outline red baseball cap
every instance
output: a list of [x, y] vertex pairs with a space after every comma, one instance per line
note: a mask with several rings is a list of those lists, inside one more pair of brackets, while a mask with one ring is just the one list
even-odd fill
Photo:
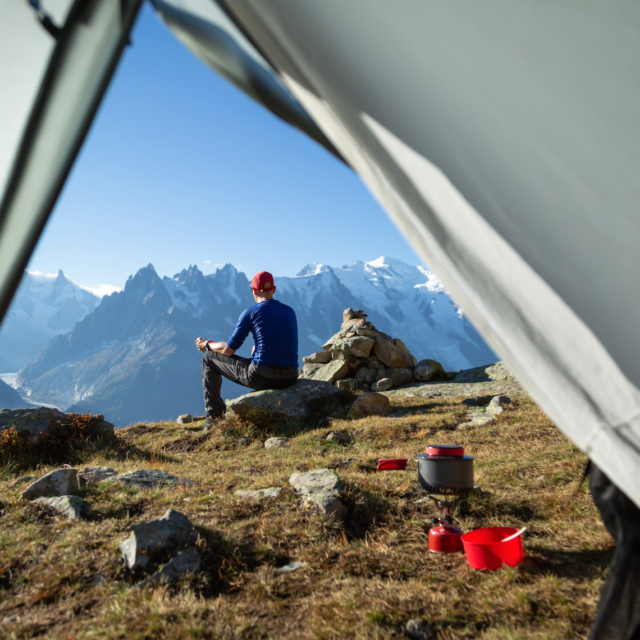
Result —
[[271, 273], [265, 271], [261, 271], [254, 275], [250, 286], [254, 289], [261, 291], [266, 291], [268, 292], [274, 290], [274, 281], [273, 277]]

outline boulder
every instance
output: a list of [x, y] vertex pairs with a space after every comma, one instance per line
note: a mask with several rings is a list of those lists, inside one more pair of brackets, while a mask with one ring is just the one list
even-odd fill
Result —
[[196, 547], [189, 547], [172, 558], [157, 571], [147, 578], [137, 584], [135, 588], [144, 588], [150, 586], [154, 586], [160, 583], [174, 582], [183, 576], [197, 573], [202, 568], [202, 558]]
[[351, 392], [363, 389], [363, 385], [354, 378], [344, 378], [346, 379], [339, 380], [335, 382], [335, 386], [340, 389], [344, 391], [349, 391]]
[[343, 335], [342, 331], [339, 331], [339, 332], [333, 335], [322, 347], [323, 350], [329, 350], [333, 344], [333, 343], [342, 338], [346, 337], [347, 336]]
[[[299, 378], [310, 379], [313, 375], [313, 374], [323, 367], [324, 364], [308, 363], [303, 365], [303, 366], [299, 373]], [[329, 362], [331, 359], [331, 352], [325, 352], [329, 358]]]
[[414, 365], [409, 353], [383, 337], [379, 335], [374, 339], [375, 343], [373, 351], [376, 358], [389, 368], [412, 368]]
[[29, 483], [31, 483], [36, 477], [32, 475], [25, 475], [19, 477], [12, 482], [10, 486], [17, 486]]
[[350, 320], [363, 318], [365, 319], [369, 316], [364, 311], [360, 309], [356, 311], [352, 308], [349, 307], [343, 311], [343, 323]]
[[234, 495], [239, 498], [244, 500], [259, 501], [269, 498], [277, 498], [280, 494], [283, 488], [279, 487], [271, 487], [269, 488], [254, 490], [238, 490], [234, 492]]
[[349, 373], [349, 366], [342, 360], [332, 360], [329, 364], [323, 365], [307, 379], [317, 381], [322, 381], [330, 383], [333, 383], [337, 380], [346, 377]]
[[265, 441], [264, 445], [266, 449], [279, 448], [283, 448], [289, 446], [290, 441], [289, 438], [283, 437], [272, 437]]
[[54, 497], [42, 497], [32, 501], [32, 504], [35, 504], [48, 507], [61, 513], [65, 517], [70, 520], [79, 520], [88, 510], [88, 504], [83, 500], [76, 496], [65, 495]]
[[388, 398], [381, 394], [372, 392], [361, 395], [353, 404], [349, 412], [348, 417], [353, 418], [360, 418], [372, 415], [388, 416], [391, 412], [390, 402]]
[[296, 418], [306, 418], [312, 410], [310, 406], [313, 402], [340, 395], [342, 392], [330, 383], [322, 381], [303, 379], [299, 379], [294, 385], [286, 389], [258, 391], [227, 401], [227, 410], [234, 413], [242, 418], [252, 421], [259, 421], [263, 419]]
[[183, 414], [178, 417], [176, 422], [178, 423], [176, 424], [185, 424], [192, 423], [193, 419], [192, 415], [187, 413], [188, 414]]
[[367, 328], [367, 322], [365, 318], [357, 318], [349, 320], [343, 322], [341, 326], [341, 334], [344, 336], [351, 335], [355, 335], [355, 331], [358, 329], [362, 329]]
[[316, 508], [322, 515], [342, 522], [347, 511], [338, 498], [341, 490], [337, 474], [328, 468], [304, 473], [295, 473], [290, 477], [289, 482], [297, 493], [302, 499], [304, 506]]
[[393, 341], [396, 346], [407, 354], [408, 357], [412, 364], [411, 366], [412, 368], [416, 366], [418, 362], [417, 358], [415, 357], [401, 340], [396, 338]]
[[358, 370], [354, 378], [358, 383], [363, 384], [370, 386], [376, 382], [376, 377], [377, 369], [373, 370], [370, 367], [366, 366]]
[[411, 619], [402, 624], [403, 635], [410, 640], [428, 640], [434, 636], [433, 631], [429, 625], [424, 620], [418, 619]]
[[197, 541], [197, 532], [189, 520], [185, 515], [170, 508], [160, 519], [131, 526], [132, 533], [129, 538], [121, 543], [120, 552], [129, 569], [133, 570], [139, 568], [145, 569], [152, 562], [173, 550], [193, 544]]
[[490, 406], [496, 407], [505, 405], [512, 404], [512, 400], [507, 396], [501, 395], [497, 395], [492, 398], [489, 403], [489, 407]]
[[326, 440], [330, 442], [335, 442], [345, 444], [352, 442], [354, 440], [350, 434], [339, 432], [331, 432], [326, 436]]
[[367, 364], [367, 360], [363, 358], [334, 352], [332, 354], [334, 360], [338, 360], [344, 362], [348, 367], [348, 371], [347, 376], [352, 377], [363, 367]]
[[394, 368], [396, 369], [391, 369], [387, 372], [393, 383], [393, 387], [397, 387], [408, 383], [413, 382], [414, 376], [412, 369], [404, 368]]
[[146, 488], [170, 486], [180, 484], [188, 486], [193, 486], [197, 483], [191, 480], [182, 478], [157, 469], [142, 469], [107, 478], [105, 482], [114, 483], [119, 483], [128, 486], [138, 486]]
[[22, 494], [23, 498], [31, 500], [42, 497], [65, 496], [79, 492], [79, 483], [76, 469], [70, 468], [61, 468], [53, 471], [43, 476], [28, 486]]
[[331, 352], [363, 358], [367, 358], [370, 354], [375, 342], [373, 338], [362, 336], [355, 336], [336, 340], [330, 348]]
[[373, 384], [371, 388], [373, 392], [379, 392], [386, 391], [391, 389], [395, 386], [392, 378], [388, 377], [386, 378], [382, 378]]
[[416, 380], [424, 382], [429, 382], [443, 379], [445, 373], [441, 364], [434, 360], [428, 359], [424, 359], [417, 364], [413, 372], [413, 375]]
[[506, 366], [504, 362], [500, 361], [493, 364], [460, 371], [454, 378], [454, 382], [459, 383], [469, 383], [495, 381], [504, 382], [517, 382], [514, 376]]
[[[43, 407], [23, 409], [0, 409], [0, 431], [13, 426], [20, 431], [28, 433], [31, 440], [37, 440], [41, 434], [49, 430], [51, 424], [63, 425], [72, 417], [54, 408]], [[92, 428], [95, 433], [107, 435], [114, 433], [114, 425], [102, 419], [102, 415], [93, 419]]]
[[331, 354], [325, 351], [320, 351], [322, 352], [317, 352], [304, 357], [303, 358], [303, 362], [306, 364], [326, 364], [331, 361]]
[[78, 477], [80, 488], [96, 484], [106, 479], [117, 475], [117, 471], [113, 468], [97, 466], [98, 467], [87, 467], [78, 471]]

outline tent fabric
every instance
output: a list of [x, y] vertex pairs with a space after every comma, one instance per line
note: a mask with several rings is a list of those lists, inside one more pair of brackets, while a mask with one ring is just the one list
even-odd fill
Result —
[[[639, 243], [640, 161], [637, 116], [640, 111], [640, 87], [637, 82], [640, 60], [640, 4], [622, 0], [607, 3], [585, 0], [578, 11], [571, 0], [543, 3], [532, 0], [454, 0], [450, 2], [401, 0], [326, 0], [320, 4], [279, 0], [217, 1], [281, 77], [282, 81], [374, 193], [417, 252], [436, 273], [472, 321], [557, 425], [636, 503], [640, 505], [640, 346], [635, 334], [640, 321], [640, 297], [633, 294], [640, 279]], [[196, 2], [183, 0], [186, 9]]]
[[32, 7], [26, 2], [4, 3], [0, 32], [3, 89], [12, 99], [2, 101], [3, 130], [11, 129], [0, 142], [0, 195], [0, 319], [6, 311], [39, 236], [42, 231], [90, 125], [125, 45], [142, 0], [76, 0], [71, 6], [69, 2], [58, 4], [60, 24], [52, 23], [60, 28], [55, 38], [38, 21]]

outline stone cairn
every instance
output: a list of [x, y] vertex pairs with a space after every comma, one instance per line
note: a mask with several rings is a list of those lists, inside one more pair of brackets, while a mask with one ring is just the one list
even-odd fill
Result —
[[340, 331], [330, 338], [323, 346], [323, 351], [311, 354], [303, 358], [304, 365], [299, 375], [300, 378], [330, 382], [339, 388], [352, 391], [358, 390], [380, 392], [416, 381], [425, 382], [448, 379], [441, 364], [433, 360], [426, 359], [419, 362], [402, 342], [376, 329], [371, 322], [367, 322], [367, 314], [362, 311], [349, 308], [343, 312], [343, 321]]

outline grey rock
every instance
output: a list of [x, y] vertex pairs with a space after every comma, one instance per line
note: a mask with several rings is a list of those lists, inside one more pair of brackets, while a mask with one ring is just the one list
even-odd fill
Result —
[[353, 437], [349, 434], [340, 432], [331, 432], [326, 436], [326, 440], [332, 442], [345, 443], [349, 443], [353, 441]]
[[391, 412], [390, 402], [388, 398], [381, 394], [372, 392], [361, 395], [353, 404], [349, 412], [348, 417], [353, 418], [360, 418], [372, 415], [388, 416]]
[[[299, 378], [307, 379], [311, 378], [313, 374], [322, 368], [323, 364], [307, 363], [302, 368], [299, 373]], [[327, 352], [327, 354], [329, 357], [329, 362], [331, 359], [331, 353]]]
[[32, 503], [51, 508], [59, 512], [70, 520], [79, 520], [88, 510], [88, 504], [83, 500], [76, 496], [65, 495], [54, 497], [42, 497], [32, 501]]
[[517, 381], [513, 375], [506, 366], [504, 362], [500, 361], [492, 364], [461, 371], [455, 376], [454, 381], [460, 383], [497, 381], [505, 383]]
[[79, 492], [79, 483], [76, 469], [70, 468], [61, 468], [53, 471], [43, 476], [28, 486], [26, 490], [22, 493], [22, 497], [29, 500], [33, 500], [42, 497], [65, 496]]
[[412, 368], [414, 364], [410, 353], [401, 348], [379, 335], [374, 339], [375, 343], [373, 351], [376, 357], [389, 368]]
[[320, 351], [322, 352], [317, 352], [304, 357], [303, 358], [303, 362], [306, 364], [326, 364], [331, 361], [331, 353], [324, 351]]
[[432, 637], [433, 633], [429, 625], [421, 619], [410, 619], [401, 626], [405, 637], [411, 640], [428, 640]]
[[189, 547], [172, 558], [160, 569], [147, 578], [136, 585], [136, 588], [143, 588], [156, 585], [162, 583], [174, 582], [184, 575], [191, 575], [196, 573], [202, 568], [202, 559], [200, 554], [195, 547]]
[[392, 378], [388, 377], [379, 380], [372, 385], [372, 392], [379, 392], [386, 391], [391, 389], [395, 386]]
[[277, 498], [280, 494], [283, 488], [279, 487], [272, 487], [268, 488], [255, 490], [239, 490], [234, 492], [235, 496], [244, 500], [259, 501], [269, 498]]
[[344, 391], [354, 391], [361, 390], [364, 386], [354, 378], [347, 378], [335, 381], [335, 386], [340, 389]]
[[178, 423], [176, 424], [185, 424], [192, 423], [193, 419], [192, 415], [187, 413], [188, 414], [183, 414], [178, 417], [176, 422]]
[[290, 477], [289, 482], [297, 493], [302, 499], [303, 505], [317, 509], [321, 514], [337, 521], [342, 521], [347, 511], [338, 498], [341, 490], [337, 474], [328, 468], [304, 473], [295, 473]]
[[278, 572], [283, 573], [287, 573], [295, 571], [308, 565], [308, 563], [300, 561], [294, 561], [275, 570]]
[[267, 449], [288, 447], [290, 442], [289, 438], [283, 437], [273, 437], [266, 440], [264, 444], [265, 448]]
[[464, 399], [461, 404], [468, 406], [483, 406], [487, 405], [491, 401], [494, 396], [492, 395], [483, 395]]
[[132, 532], [129, 538], [121, 543], [120, 552], [129, 569], [146, 568], [159, 557], [175, 549], [184, 547], [195, 543], [197, 539], [197, 533], [190, 521], [185, 515], [170, 508], [160, 519], [144, 523], [136, 524], [131, 527]]
[[339, 396], [342, 392], [329, 382], [300, 379], [294, 385], [286, 389], [278, 390], [256, 391], [232, 400], [227, 401], [227, 410], [232, 412], [244, 419], [254, 422], [259, 422], [264, 419], [288, 417], [293, 418], [306, 418], [310, 412], [310, 403], [335, 396]]
[[365, 366], [358, 370], [356, 374], [354, 379], [361, 384], [364, 384], [369, 386], [373, 385], [376, 380], [376, 375], [377, 369], [373, 370], [371, 367]]
[[115, 469], [107, 467], [87, 467], [78, 471], [78, 478], [80, 487], [90, 486], [117, 475], [117, 471]]
[[354, 377], [357, 372], [366, 365], [367, 361], [365, 358], [333, 352], [332, 353], [333, 359], [343, 361], [348, 367], [348, 372], [345, 377]]
[[413, 375], [416, 380], [424, 382], [430, 382], [443, 379], [445, 374], [443, 367], [439, 362], [429, 359], [425, 359], [416, 364]]
[[364, 358], [367, 358], [370, 354], [375, 342], [373, 338], [362, 336], [355, 336], [342, 339], [339, 339], [333, 343], [330, 349], [331, 353], [336, 353]]
[[336, 360], [332, 360], [329, 364], [323, 365], [312, 374], [309, 376], [309, 380], [322, 381], [333, 383], [337, 380], [348, 376], [349, 372], [349, 366], [341, 358]]
[[512, 400], [507, 396], [502, 395], [498, 395], [493, 397], [489, 403], [489, 405], [494, 407], [512, 404]]
[[32, 482], [35, 478], [35, 476], [31, 475], [25, 475], [19, 477], [11, 483], [11, 486], [17, 486], [28, 483]]
[[54, 408], [40, 407], [35, 408], [21, 409], [4, 409], [0, 410], [0, 431], [6, 428], [13, 426], [22, 431], [29, 431], [32, 437], [36, 436], [45, 431], [49, 428], [50, 422], [54, 422], [66, 419], [68, 415]]
[[384, 379], [389, 377], [388, 371], [391, 371], [382, 366], [381, 366], [376, 370], [375, 377], [376, 382], [378, 382]]
[[394, 387], [396, 387], [412, 382], [414, 377], [413, 370], [408, 368], [396, 368], [388, 370], [388, 374], [392, 381]]
[[141, 469], [115, 476], [106, 479], [106, 482], [113, 483], [120, 483], [127, 486], [138, 486], [147, 488], [168, 486], [180, 484], [191, 486], [197, 485], [194, 481], [173, 475], [160, 470], [152, 469], [149, 470]]

